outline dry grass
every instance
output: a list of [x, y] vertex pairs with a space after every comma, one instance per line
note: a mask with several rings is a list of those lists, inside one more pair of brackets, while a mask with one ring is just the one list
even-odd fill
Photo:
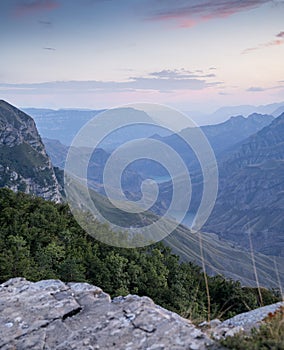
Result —
[[229, 349], [240, 350], [268, 350], [266, 349], [275, 350], [279, 350], [284, 349], [284, 308], [282, 307], [274, 313], [270, 313], [264, 321], [264, 323], [258, 330], [254, 329], [249, 337], [242, 334], [235, 335], [234, 337], [229, 337], [221, 342], [221, 343]]

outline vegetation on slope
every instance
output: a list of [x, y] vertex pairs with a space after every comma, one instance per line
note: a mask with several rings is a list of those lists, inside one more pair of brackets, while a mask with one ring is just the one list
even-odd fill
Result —
[[45, 156], [33, 149], [30, 145], [26, 143], [22, 143], [22, 144], [11, 147], [0, 146], [0, 154], [1, 164], [4, 169], [9, 169], [9, 171], [2, 172], [0, 180], [0, 187], [14, 185], [22, 181], [19, 179], [11, 180], [11, 172], [13, 171], [25, 178], [31, 178], [40, 186], [53, 186], [52, 169], [47, 167], [47, 161]]
[[[169, 248], [160, 243], [148, 247], [136, 249], [127, 249], [111, 247], [103, 244], [91, 237], [82, 230], [72, 216], [67, 205], [49, 202], [20, 193], [14, 193], [7, 189], [0, 189], [0, 283], [17, 276], [22, 276], [34, 281], [42, 279], [58, 278], [64, 281], [85, 281], [101, 287], [112, 296], [125, 295], [129, 293], [149, 296], [158, 304], [192, 319], [198, 319], [207, 317], [207, 297], [203, 273], [200, 268], [191, 263], [180, 263], [178, 256], [172, 254]], [[211, 303], [211, 316], [226, 318], [259, 306], [258, 293], [254, 288], [243, 288], [239, 282], [227, 280], [220, 276], [207, 277], [209, 286]], [[263, 304], [278, 302], [277, 292], [265, 290], [263, 296]], [[116, 233], [110, 231], [107, 226], [97, 223], [96, 228], [100, 234], [112, 234], [115, 240]]]
[[246, 349], [247, 350], [277, 350], [284, 349], [284, 309], [282, 308], [274, 314], [269, 314], [269, 316], [263, 325], [258, 329], [253, 329], [250, 336], [245, 336], [241, 334], [236, 335], [233, 337], [229, 337], [221, 342], [229, 349], [240, 350]]

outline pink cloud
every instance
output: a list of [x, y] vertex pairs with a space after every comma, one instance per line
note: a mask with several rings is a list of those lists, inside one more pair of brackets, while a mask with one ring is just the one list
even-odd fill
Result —
[[178, 25], [182, 28], [189, 28], [194, 27], [197, 23], [197, 21], [192, 19], [187, 19], [180, 21], [180, 25]]
[[14, 15], [17, 17], [21, 17], [31, 15], [35, 13], [40, 12], [50, 11], [55, 9], [59, 7], [59, 3], [57, 1], [53, 0], [36, 0], [28, 2], [26, 1], [20, 4], [15, 8]]
[[267, 43], [263, 45], [267, 47], [272, 46], [278, 46], [283, 44], [284, 42], [284, 40], [275, 40], [273, 41], [272, 41], [268, 43]]
[[165, 7], [155, 13], [150, 19], [152, 20], [165, 21], [171, 20], [177, 22], [178, 27], [190, 28], [202, 22], [203, 22], [218, 18], [226, 18], [237, 13], [259, 7], [264, 4], [270, 2], [270, 0], [249, 0], [245, 1], [241, 0], [217, 0], [213, 1], [209, 0], [196, 0], [176, 2], [164, 0], [166, 1], [159, 3]]
[[260, 49], [270, 47], [283, 45], [284, 43], [284, 31], [283, 31], [274, 36], [277, 38], [281, 38], [280, 39], [276, 39], [265, 43], [259, 44], [258, 46], [245, 49], [242, 53], [243, 54], [247, 54]]

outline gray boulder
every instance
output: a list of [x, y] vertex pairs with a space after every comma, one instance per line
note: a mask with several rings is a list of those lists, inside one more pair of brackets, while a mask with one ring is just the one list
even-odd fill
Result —
[[0, 348], [4, 350], [17, 349], [30, 349], [63, 350], [72, 349], [105, 350], [109, 349], [122, 350], [179, 350], [183, 349], [194, 350], [205, 349], [209, 346], [216, 346], [206, 334], [197, 328], [188, 320], [182, 318], [176, 314], [160, 307], [147, 297], [140, 297], [133, 295], [112, 299], [99, 288], [85, 283], [66, 283], [56, 280], [50, 280], [33, 283], [21, 278], [13, 278], [0, 286]]

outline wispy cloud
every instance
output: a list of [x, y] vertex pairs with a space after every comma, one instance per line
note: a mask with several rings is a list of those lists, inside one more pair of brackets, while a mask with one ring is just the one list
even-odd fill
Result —
[[174, 1], [170, 0], [163, 1], [155, 0], [159, 8], [148, 18], [152, 20], [161, 20], [165, 21], [172, 20], [176, 21], [179, 27], [192, 27], [201, 22], [217, 18], [225, 18], [237, 13], [259, 7], [264, 4], [272, 1], [270, 0], [249, 0], [245, 1], [241, 0], [193, 0], [189, 1], [185, 0]]
[[157, 78], [168, 79], [186, 79], [205, 78], [210, 78], [215, 77], [215, 74], [209, 73], [211, 74], [204, 74], [202, 70], [190, 71], [184, 69], [176, 70], [169, 70], [165, 69], [167, 70], [162, 70], [157, 72], [153, 72], [149, 73], [149, 75]]
[[245, 91], [252, 92], [261, 92], [267, 90], [265, 88], [259, 87], [251, 87], [249, 88]]
[[38, 22], [42, 27], [47, 28], [51, 28], [52, 26], [52, 22], [51, 21], [47, 21], [39, 20]]
[[21, 17], [31, 15], [40, 12], [50, 11], [55, 9], [59, 7], [59, 3], [55, 0], [35, 0], [29, 1], [25, 0], [27, 1], [20, 1], [16, 7], [15, 6], [14, 15], [17, 17]]
[[262, 92], [270, 90], [280, 89], [284, 88], [284, 86], [282, 85], [276, 85], [278, 86], [266, 87], [256, 87], [258, 86], [248, 88], [246, 91], [251, 92]]
[[243, 51], [242, 54], [247, 54], [255, 51], [261, 49], [270, 47], [279, 46], [283, 44], [284, 44], [284, 31], [282, 31], [274, 36], [277, 38], [268, 42], [257, 45], [258, 46], [248, 48]]
[[2, 95], [7, 89], [7, 92], [15, 91], [15, 93], [28, 94], [32, 91], [37, 94], [44, 94], [49, 92], [56, 93], [86, 93], [99, 92], [97, 93], [130, 92], [143, 91], [171, 92], [183, 90], [204, 90], [208, 88], [221, 85], [223, 83], [216, 81], [210, 82], [205, 79], [193, 78], [160, 77], [156, 74], [160, 72], [154, 72], [145, 77], [134, 77], [130, 78], [126, 81], [95, 81], [97, 80], [89, 81], [63, 81], [27, 84], [8, 84], [0, 83], [0, 88]]

